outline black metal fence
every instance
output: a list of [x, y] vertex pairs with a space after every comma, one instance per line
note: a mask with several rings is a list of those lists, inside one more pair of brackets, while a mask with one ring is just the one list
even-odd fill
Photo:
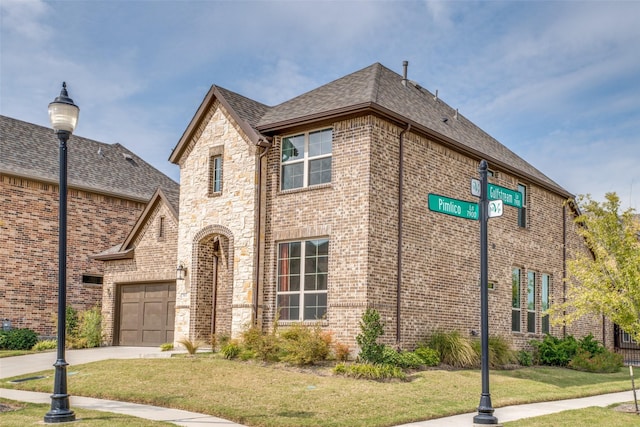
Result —
[[629, 365], [640, 366], [640, 344], [633, 339], [629, 334], [623, 331], [615, 324], [614, 333], [614, 343], [616, 352], [623, 355], [625, 365]]

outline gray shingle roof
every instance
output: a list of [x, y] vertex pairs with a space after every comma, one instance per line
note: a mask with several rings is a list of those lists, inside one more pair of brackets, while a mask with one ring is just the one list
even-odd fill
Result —
[[232, 109], [237, 113], [239, 118], [247, 122], [251, 127], [255, 128], [260, 120], [270, 108], [270, 107], [233, 92], [218, 86], [216, 86], [217, 89], [227, 102]]
[[[164, 189], [168, 197], [177, 200], [179, 187], [177, 183], [147, 163], [120, 144], [108, 144], [72, 135], [68, 142], [68, 183], [69, 187], [130, 199], [147, 202], [159, 186]], [[55, 183], [59, 181], [59, 144], [53, 129], [40, 126], [4, 116], [0, 116], [0, 173], [13, 175]]]
[[412, 82], [402, 83], [402, 76], [376, 62], [375, 64], [336, 80], [267, 110], [257, 124], [257, 130], [263, 133], [269, 133], [305, 121], [316, 120], [365, 108], [371, 108], [405, 123], [410, 123], [414, 131], [422, 131], [479, 158], [486, 158], [493, 169], [497, 166], [536, 181], [540, 184], [565, 196], [572, 196], [569, 192], [503, 145], [427, 90]]

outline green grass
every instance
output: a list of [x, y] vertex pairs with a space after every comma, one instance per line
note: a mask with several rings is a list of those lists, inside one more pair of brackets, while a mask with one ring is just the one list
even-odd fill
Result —
[[591, 407], [585, 409], [565, 411], [559, 413], [504, 423], [504, 427], [565, 427], [588, 426], [625, 427], [637, 427], [640, 423], [640, 416], [633, 413], [625, 413], [617, 412], [610, 408]]
[[[147, 420], [134, 417], [106, 412], [71, 408], [76, 416], [76, 421], [71, 424], [75, 427], [77, 426], [98, 427], [119, 427], [174, 426], [174, 424]], [[16, 402], [4, 399], [0, 399], [0, 404], [10, 406], [11, 410], [4, 412], [0, 412], [0, 424], [4, 427], [19, 427], [43, 424], [44, 415], [50, 410], [50, 405], [44, 404], [36, 404]]]
[[0, 350], [0, 358], [18, 356], [23, 355], [36, 353], [34, 351], [28, 350]]
[[[456, 414], [476, 411], [480, 396], [481, 382], [479, 370], [429, 370], [410, 374], [407, 381], [378, 382], [333, 376], [329, 367], [317, 371], [293, 370], [262, 364], [224, 360], [209, 353], [188, 358], [111, 360], [70, 367], [68, 381], [69, 394], [88, 396], [177, 408], [221, 417], [251, 426], [295, 427], [314, 426], [377, 426], [382, 427]], [[491, 371], [490, 381], [493, 407], [577, 397], [629, 390], [630, 385], [627, 373], [594, 374], [559, 368], [537, 367], [508, 371]], [[3, 382], [2, 387], [13, 387], [28, 390], [51, 392], [53, 370], [42, 373], [51, 377], [12, 385]]]

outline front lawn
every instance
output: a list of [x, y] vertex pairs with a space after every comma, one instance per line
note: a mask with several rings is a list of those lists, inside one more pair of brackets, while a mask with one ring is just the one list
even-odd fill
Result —
[[[80, 395], [170, 407], [214, 415], [250, 426], [296, 427], [313, 426], [390, 426], [460, 413], [476, 411], [480, 396], [481, 382], [479, 370], [447, 370], [435, 369], [409, 374], [409, 381], [378, 382], [334, 376], [329, 368], [312, 370], [291, 369], [251, 362], [227, 361], [209, 353], [190, 358], [113, 360], [69, 367], [68, 386], [70, 395]], [[559, 368], [535, 367], [506, 371], [491, 371], [491, 394], [494, 407], [549, 400], [553, 400], [630, 390], [630, 382], [627, 373], [594, 374]], [[47, 374], [49, 378], [12, 385], [5, 382], [2, 386], [38, 391], [51, 392], [53, 370], [28, 376]]]

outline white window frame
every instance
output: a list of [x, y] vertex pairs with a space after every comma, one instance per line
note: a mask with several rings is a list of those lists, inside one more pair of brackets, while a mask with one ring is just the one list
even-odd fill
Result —
[[541, 331], [544, 335], [550, 333], [549, 314], [544, 313], [550, 308], [551, 285], [552, 283], [550, 275], [543, 273], [541, 277], [541, 308], [542, 312]]
[[[326, 181], [314, 184], [309, 184], [309, 178], [311, 173], [310, 168], [310, 163], [316, 160], [328, 159], [332, 162], [333, 128], [322, 128], [305, 132], [284, 136], [281, 141], [280, 174], [280, 187], [281, 191], [293, 190], [297, 189], [329, 184], [331, 183], [331, 177]], [[323, 153], [312, 156], [310, 154], [310, 134], [323, 133], [326, 132], [331, 132], [331, 150], [327, 153]], [[285, 168], [293, 166], [301, 163], [303, 166], [302, 176], [303, 180], [302, 185], [298, 186], [285, 187]], [[284, 159], [284, 153], [286, 141], [290, 139], [298, 138], [300, 137], [304, 138], [303, 151], [302, 155], [298, 154], [295, 159]], [[332, 165], [329, 173], [332, 174]]]
[[[522, 311], [521, 307], [522, 301], [521, 271], [519, 267], [513, 267], [512, 270], [512, 322], [512, 332], [522, 332]], [[513, 290], [516, 285], [518, 294], [516, 299], [514, 302], [513, 294]], [[517, 325], [514, 321], [514, 317], [517, 312], [518, 320]], [[517, 329], [514, 327], [516, 325]]]
[[522, 194], [522, 207], [518, 209], [518, 226], [521, 228], [527, 228], [528, 219], [527, 214], [527, 186], [519, 183], [517, 191]]
[[[276, 296], [276, 308], [280, 321], [318, 321], [323, 319], [327, 314], [329, 248], [330, 240], [325, 237], [312, 239], [278, 242], [277, 247]], [[325, 307], [321, 316], [308, 317], [305, 315], [306, 297], [324, 295], [324, 306], [320, 305], [313, 306], [317, 309]], [[280, 297], [298, 297], [297, 309], [298, 313], [297, 318], [291, 318], [290, 313], [283, 316]], [[327, 244], [327, 253], [316, 256], [307, 253], [307, 244], [315, 241], [318, 247], [322, 244]], [[283, 245], [300, 244], [299, 257], [295, 257], [289, 252], [291, 247], [287, 245], [286, 256], [284, 256]], [[306, 278], [315, 278], [316, 289], [306, 289]], [[298, 289], [282, 290], [283, 286], [290, 289], [292, 277], [297, 277]], [[290, 260], [298, 260], [298, 273], [291, 273], [292, 264]], [[324, 276], [324, 289], [317, 289], [319, 276]], [[313, 259], [315, 259], [316, 271], [312, 272], [307, 270], [310, 264], [314, 264]], [[326, 259], [323, 260], [324, 268], [319, 267], [321, 257]]]
[[527, 333], [536, 333], [537, 329], [536, 320], [536, 309], [537, 305], [536, 290], [536, 281], [537, 273], [534, 271], [528, 271], [527, 274]]

